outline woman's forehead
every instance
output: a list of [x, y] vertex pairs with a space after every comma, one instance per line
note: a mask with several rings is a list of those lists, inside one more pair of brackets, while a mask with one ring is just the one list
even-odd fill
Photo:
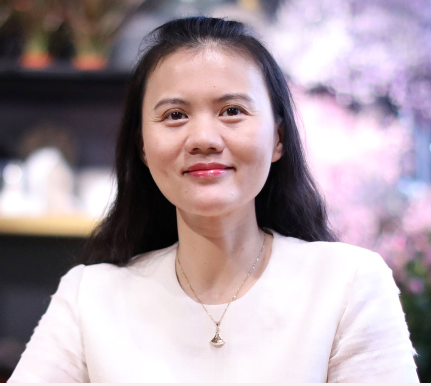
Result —
[[183, 60], [188, 61], [205, 59], [209, 61], [220, 61], [221, 57], [230, 58], [234, 61], [245, 63], [249, 63], [257, 66], [255, 59], [246, 49], [234, 45], [230, 46], [222, 43], [212, 42], [206, 42], [194, 47], [181, 47], [164, 56], [158, 61], [153, 70], [154, 71], [165, 62], [173, 57], [178, 61]]
[[163, 97], [167, 93], [186, 93], [203, 95], [207, 93], [238, 93], [267, 94], [265, 83], [261, 71], [253, 60], [240, 53], [235, 53], [230, 50], [221, 49], [216, 46], [210, 46], [200, 50], [182, 49], [175, 52], [161, 60], [148, 79], [146, 90], [146, 100]]

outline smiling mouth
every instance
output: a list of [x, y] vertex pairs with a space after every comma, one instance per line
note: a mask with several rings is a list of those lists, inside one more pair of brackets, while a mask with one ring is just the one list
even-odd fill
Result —
[[229, 172], [233, 168], [225, 168], [223, 169], [214, 169], [198, 170], [186, 172], [184, 173], [195, 177], [215, 177], [223, 175]]
[[187, 170], [183, 173], [190, 175], [194, 177], [215, 177], [223, 175], [234, 169], [225, 165], [216, 163], [211, 163], [207, 164], [199, 163], [201, 164], [196, 164], [192, 166]]

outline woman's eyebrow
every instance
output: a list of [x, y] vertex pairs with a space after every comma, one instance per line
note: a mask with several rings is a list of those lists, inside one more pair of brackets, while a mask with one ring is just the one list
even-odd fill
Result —
[[166, 98], [161, 100], [155, 105], [155, 106], [153, 110], [155, 110], [161, 106], [167, 104], [175, 104], [186, 105], [190, 105], [190, 103], [182, 99], [178, 98]]
[[232, 100], [241, 100], [245, 101], [254, 105], [255, 103], [253, 99], [249, 96], [247, 94], [237, 93], [228, 93], [230, 94], [226, 94], [219, 98], [214, 101], [217, 102], [226, 102]]

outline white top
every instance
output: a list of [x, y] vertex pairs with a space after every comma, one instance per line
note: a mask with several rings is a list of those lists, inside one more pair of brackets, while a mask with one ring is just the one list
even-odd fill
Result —
[[[137, 256], [128, 267], [120, 268], [111, 264], [80, 265], [70, 270], [63, 278], [9, 382], [327, 382], [418, 382], [414, 354], [392, 273], [378, 254], [348, 244], [324, 242], [307, 242], [274, 234], [272, 253], [266, 270], [254, 286], [242, 297], [231, 304], [222, 322], [220, 335], [227, 343], [221, 348], [212, 347], [209, 342], [215, 334], [215, 326], [200, 304], [188, 297], [179, 284], [175, 272], [176, 244], [165, 249]], [[211, 305], [207, 307], [216, 320], [223, 312], [225, 305]]]

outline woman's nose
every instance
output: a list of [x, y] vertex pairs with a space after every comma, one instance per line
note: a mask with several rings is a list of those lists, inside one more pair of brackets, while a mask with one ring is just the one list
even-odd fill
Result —
[[220, 134], [219, 123], [210, 119], [199, 119], [195, 119], [190, 121], [188, 125], [187, 139], [185, 145], [186, 151], [191, 154], [209, 154], [222, 152], [225, 146], [222, 136]]

